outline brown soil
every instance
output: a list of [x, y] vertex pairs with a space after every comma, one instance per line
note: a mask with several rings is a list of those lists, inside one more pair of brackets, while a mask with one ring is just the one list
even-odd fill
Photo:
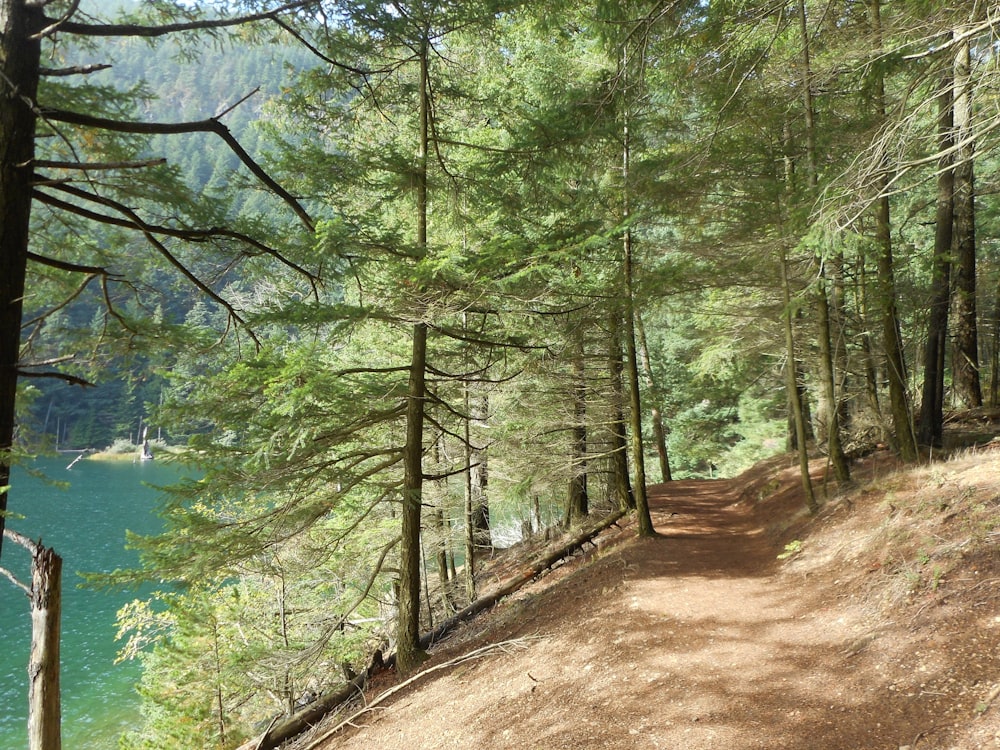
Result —
[[[365, 696], [371, 707], [324, 741], [317, 740], [345, 717], [334, 717], [291, 745], [297, 750], [524, 748], [543, 750], [594, 748], [897, 750], [1000, 748], [1000, 531], [1000, 451], [987, 449], [942, 463], [899, 473], [885, 454], [856, 466], [857, 488], [830, 499], [814, 520], [804, 516], [796, 472], [782, 457], [734, 480], [676, 482], [649, 488], [658, 538], [639, 540], [631, 523], [605, 533], [591, 548], [466, 626], [433, 649], [427, 672], [383, 701], [377, 696], [393, 686], [388, 677], [376, 682]], [[496, 645], [457, 665], [448, 662], [490, 644]], [[782, 549], [800, 551], [780, 561]], [[492, 573], [502, 578], [502, 563]]]

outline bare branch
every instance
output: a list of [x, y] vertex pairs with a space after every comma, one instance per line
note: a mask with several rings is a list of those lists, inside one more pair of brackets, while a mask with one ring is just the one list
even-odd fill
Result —
[[171, 123], [148, 123], [112, 120], [65, 110], [44, 108], [39, 112], [45, 119], [115, 132], [152, 135], [170, 135], [206, 132], [218, 135], [247, 168], [268, 188], [283, 200], [294, 212], [310, 232], [314, 232], [314, 224], [308, 213], [297, 200], [272, 178], [246, 151], [225, 125], [214, 118], [193, 122]]
[[21, 368], [17, 368], [17, 373], [19, 377], [41, 379], [54, 379], [64, 381], [74, 385], [78, 385], [84, 387], [94, 387], [96, 384], [79, 377], [63, 373], [53, 372], [34, 372], [25, 370]]
[[[185, 229], [149, 224], [107, 215], [86, 209], [76, 204], [63, 201], [39, 190], [35, 190], [32, 195], [40, 202], [55, 208], [59, 208], [96, 222], [168, 236], [196, 243], [208, 242], [220, 239], [230, 239], [238, 241], [274, 258], [291, 269], [305, 276], [315, 288], [318, 277], [282, 255], [279, 251], [246, 234], [223, 227], [214, 227], [206, 229]], [[110, 198], [91, 193], [63, 183], [50, 182], [45, 185], [60, 190], [80, 199], [90, 201], [113, 209], [124, 214], [132, 212], [127, 206]]]
[[30, 598], [31, 596], [31, 589], [27, 586], [19, 581], [7, 568], [0, 567], [0, 575], [7, 578], [10, 582], [20, 589]]
[[76, 13], [79, 7], [80, 0], [72, 0], [68, 8], [61, 18], [52, 23], [37, 33], [30, 36], [29, 39], [34, 40], [38, 40], [50, 35], [60, 28], [65, 23]]
[[237, 108], [242, 104], [258, 93], [260, 90], [260, 86], [257, 87], [233, 104], [214, 116], [212, 119], [219, 120], [226, 115]]
[[57, 77], [62, 77], [76, 75], [86, 75], [112, 68], [111, 64], [102, 63], [68, 67], [64, 68], [54, 68], [40, 67], [39, 72], [40, 76]]
[[299, 0], [265, 12], [228, 18], [210, 19], [153, 26], [138, 24], [91, 24], [66, 21], [59, 26], [59, 30], [66, 33], [96, 37], [129, 36], [136, 37], [159, 37], [179, 32], [188, 31], [225, 28], [265, 20], [277, 20], [279, 15], [317, 4], [317, 0]]
[[19, 167], [34, 166], [32, 167], [88, 171], [100, 171], [124, 169], [139, 169], [162, 165], [167, 163], [167, 159], [162, 157], [140, 161], [118, 162], [94, 162], [90, 163], [43, 160], [38, 160], [17, 165]]
[[106, 276], [115, 277], [119, 274], [115, 274], [100, 266], [90, 266], [72, 263], [67, 262], [39, 255], [29, 251], [27, 255], [28, 259], [34, 262], [61, 270], [79, 273], [85, 273], [91, 276]]

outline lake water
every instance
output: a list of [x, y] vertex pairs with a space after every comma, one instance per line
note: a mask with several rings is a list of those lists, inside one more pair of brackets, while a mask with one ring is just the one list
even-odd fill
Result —
[[[174, 483], [181, 474], [180, 468], [155, 461], [134, 463], [81, 460], [67, 471], [72, 456], [39, 460], [31, 467], [60, 482], [70, 482], [69, 489], [52, 486], [20, 469], [15, 469], [8, 510], [26, 518], [7, 521], [10, 528], [52, 547], [63, 559], [63, 601], [61, 658], [63, 746], [75, 750], [106, 750], [117, 747], [117, 736], [135, 721], [138, 701], [134, 688], [140, 674], [136, 663], [113, 664], [120, 644], [115, 641], [117, 610], [136, 593], [95, 591], [79, 588], [79, 572], [106, 572], [137, 564], [137, 553], [124, 548], [126, 529], [143, 534], [157, 533], [162, 521], [153, 512], [161, 493], [153, 487]], [[0, 630], [3, 634], [3, 647], [0, 651], [0, 749], [13, 750], [26, 747], [27, 687], [26, 668], [30, 646], [30, 619], [28, 598], [8, 581], [0, 577]], [[0, 565], [14, 572], [22, 582], [30, 581], [28, 552], [5, 539]]]

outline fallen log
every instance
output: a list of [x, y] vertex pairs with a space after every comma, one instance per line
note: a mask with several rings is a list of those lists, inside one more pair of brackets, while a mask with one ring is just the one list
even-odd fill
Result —
[[[487, 610], [537, 578], [560, 561], [572, 554], [622, 518], [626, 513], [620, 510], [611, 514], [594, 526], [575, 535], [568, 541], [530, 564], [514, 578], [495, 591], [475, 601], [419, 639], [420, 648], [428, 649], [462, 623]], [[275, 722], [262, 736], [243, 745], [237, 750], [273, 750], [283, 743], [309, 729], [334, 710], [362, 693], [369, 679], [380, 672], [392, 668], [395, 662], [395, 653], [383, 659], [381, 651], [376, 651], [366, 669], [342, 688], [332, 693], [322, 695], [315, 701], [286, 719]]]

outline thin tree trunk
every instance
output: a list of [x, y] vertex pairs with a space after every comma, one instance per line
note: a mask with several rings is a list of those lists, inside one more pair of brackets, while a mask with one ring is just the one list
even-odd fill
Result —
[[476, 545], [476, 538], [474, 525], [473, 476], [474, 470], [471, 437], [471, 411], [470, 384], [466, 382], [464, 388], [464, 406], [467, 417], [464, 423], [464, 436], [466, 467], [465, 476], [465, 564], [464, 569], [467, 600], [471, 601], [475, 599], [476, 593], [476, 583], [475, 579], [476, 569], [475, 559]]
[[627, 433], [624, 412], [623, 374], [624, 370], [621, 336], [621, 311], [617, 307], [612, 311], [609, 335], [609, 371], [611, 383], [612, 418], [610, 428], [612, 479], [612, 494], [616, 498], [618, 507], [623, 510], [635, 508], [635, 498], [629, 478]]
[[954, 175], [954, 247], [953, 337], [954, 343], [952, 369], [953, 389], [958, 402], [966, 407], [973, 408], [983, 406], [980, 380], [976, 310], [976, 245], [974, 163], [975, 153], [972, 118], [971, 63], [968, 40], [961, 42], [954, 64], [954, 117], [957, 148]]
[[29, 687], [28, 750], [61, 750], [60, 659], [61, 605], [61, 580], [62, 560], [53, 550], [37, 545], [33, 553], [31, 595], [32, 640], [28, 667]]
[[26, 585], [17, 580], [9, 570], [0, 567], [0, 571], [29, 597], [32, 634], [28, 667], [28, 750], [61, 750], [60, 647], [61, 625], [61, 582], [62, 560], [54, 551], [16, 532], [6, 529], [2, 535], [27, 550], [31, 557], [31, 584]]
[[[825, 264], [820, 258], [818, 278], [819, 282], [816, 297], [819, 352], [819, 374], [821, 409], [821, 421], [825, 427], [829, 456], [838, 480], [847, 481], [850, 477], [849, 467], [842, 448], [840, 432], [840, 409], [836, 395], [836, 375], [834, 369], [832, 351], [828, 277]], [[802, 75], [803, 101], [806, 129], [806, 149], [807, 177], [810, 196], [815, 197], [818, 185], [818, 167], [815, 118], [815, 109], [812, 90], [812, 76], [809, 38], [804, 0], [799, 0], [799, 19], [802, 48]]]
[[940, 446], [943, 434], [944, 369], [950, 295], [951, 250], [953, 238], [953, 200], [954, 180], [951, 150], [954, 142], [953, 91], [952, 75], [946, 75], [938, 99], [938, 147], [941, 154], [938, 164], [936, 230], [932, 264], [932, 294], [924, 359], [924, 372], [918, 438], [920, 444], [928, 446]]
[[[914, 461], [917, 457], [916, 443], [913, 432], [911, 411], [907, 391], [907, 375], [897, 310], [891, 232], [889, 199], [887, 194], [889, 181], [888, 167], [884, 158], [877, 184], [879, 195], [875, 205], [876, 242], [879, 252], [877, 257], [878, 299], [881, 311], [883, 346], [886, 360], [891, 412], [897, 450], [904, 461]], [[876, 54], [882, 55], [882, 38], [880, 8], [881, 0], [871, 0], [870, 7], [872, 28], [875, 35]], [[875, 99], [876, 113], [883, 122], [886, 116], [884, 80], [882, 73], [877, 73]]]
[[857, 270], [858, 279], [857, 292], [859, 313], [861, 317], [862, 325], [861, 345], [865, 375], [865, 392], [869, 408], [879, 429], [879, 440], [886, 440], [884, 423], [879, 396], [877, 368], [874, 357], [872, 340], [870, 332], [874, 327], [871, 322], [868, 288], [868, 272], [865, 258], [862, 254], [858, 259]]
[[445, 518], [443, 509], [439, 508], [435, 509], [433, 516], [435, 528], [438, 538], [435, 548], [435, 559], [441, 592], [442, 603], [446, 611], [452, 610], [453, 606], [451, 599], [450, 572], [448, 565], [448, 549], [449, 525]]
[[[629, 386], [630, 401], [631, 451], [635, 475], [633, 485], [637, 516], [638, 534], [642, 537], [650, 537], [656, 534], [650, 515], [646, 486], [646, 478], [642, 432], [642, 409], [639, 385], [639, 373], [635, 326], [637, 311], [635, 302], [634, 281], [633, 235], [628, 223], [631, 217], [630, 192], [631, 164], [630, 116], [627, 99], [623, 115], [623, 142], [622, 161], [623, 183], [623, 217], [626, 227], [623, 237], [623, 280], [625, 296], [624, 327], [626, 370]], [[628, 95], [628, 61], [623, 55], [622, 70], [626, 80], [625, 90]]]
[[833, 365], [833, 355], [830, 337], [831, 327], [829, 299], [824, 277], [817, 298], [817, 315], [819, 331], [819, 342], [821, 373], [821, 382], [824, 398], [828, 432], [828, 454], [837, 480], [843, 482], [850, 481], [850, 469], [842, 447], [840, 423], [841, 408], [837, 396], [837, 389], [834, 381], [835, 373]]
[[[478, 448], [480, 436], [476, 434], [477, 445], [473, 446], [471, 454], [471, 519], [475, 547], [488, 550], [492, 548], [492, 541], [490, 523], [490, 511], [488, 495], [488, 483], [489, 477], [487, 448]], [[472, 394], [471, 416], [475, 423], [481, 425], [485, 423], [489, 410], [489, 401], [486, 392]]]
[[573, 418], [571, 456], [572, 456], [571, 475], [568, 489], [565, 524], [568, 527], [583, 520], [589, 514], [589, 502], [587, 484], [587, 394], [583, 332], [578, 327], [573, 333], [576, 350], [573, 356], [573, 379], [572, 388]]
[[785, 248], [782, 243], [780, 262], [784, 312], [783, 318], [784, 322], [785, 346], [787, 354], [786, 371], [786, 388], [792, 413], [792, 419], [795, 430], [801, 477], [806, 507], [810, 513], [816, 513], [819, 508], [813, 489], [809, 468], [809, 461], [804, 414], [797, 379], [795, 344], [791, 305], [792, 301], [788, 271], [788, 266]]
[[12, 0], [0, 0], [0, 146], [0, 550], [2, 546], [10, 471], [10, 451], [13, 445], [15, 428], [15, 403], [21, 335], [22, 314], [25, 285], [31, 204], [31, 188], [36, 118], [32, 108], [35, 103], [39, 76], [40, 42], [30, 38], [44, 27], [43, 4]]
[[1000, 280], [998, 280], [994, 298], [993, 313], [991, 324], [990, 378], [989, 395], [987, 402], [992, 409], [998, 405], [998, 390], [1000, 390]]
[[[419, 647], [420, 604], [421, 516], [423, 477], [422, 463], [424, 410], [425, 406], [428, 325], [421, 320], [412, 326], [412, 348], [407, 395], [406, 434], [403, 458], [404, 476], [402, 499], [399, 600], [397, 631], [397, 667], [405, 675], [416, 668], [427, 656]], [[429, 135], [428, 44], [425, 38], [420, 49], [419, 116], [419, 137], [416, 174], [417, 210], [417, 247], [423, 253], [427, 249], [427, 170]]]
[[[784, 331], [786, 355], [786, 396], [789, 409], [790, 435], [789, 448], [796, 451], [799, 459], [800, 474], [807, 510], [812, 514], [819, 510], [813, 489], [809, 468], [808, 442], [809, 438], [805, 388], [800, 377], [800, 370], [796, 353], [793, 315], [798, 318], [798, 309], [793, 314], [791, 286], [789, 275], [786, 244], [781, 241], [779, 259], [782, 294]], [[785, 199], [789, 200], [794, 192], [794, 164], [790, 154], [791, 136], [787, 120], [783, 127], [783, 134]], [[778, 203], [778, 222], [783, 226], [786, 221], [787, 209]], [[786, 234], [783, 227], [782, 235]]]
[[652, 402], [651, 409], [651, 420], [659, 462], [660, 473], [662, 482], [670, 482], [672, 478], [666, 441], [666, 433], [660, 408], [661, 400], [661, 393], [653, 375], [647, 339], [641, 315], [636, 311], [635, 323], [639, 344], [640, 359], [648, 391]]

